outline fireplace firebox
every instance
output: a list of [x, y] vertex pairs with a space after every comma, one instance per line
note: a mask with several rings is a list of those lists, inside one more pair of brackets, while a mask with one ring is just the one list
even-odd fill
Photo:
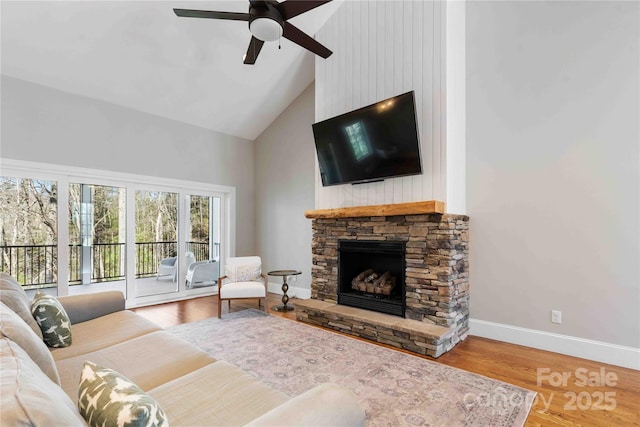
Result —
[[337, 299], [339, 304], [405, 317], [405, 250], [406, 242], [350, 240], [339, 240], [338, 245], [338, 292]]

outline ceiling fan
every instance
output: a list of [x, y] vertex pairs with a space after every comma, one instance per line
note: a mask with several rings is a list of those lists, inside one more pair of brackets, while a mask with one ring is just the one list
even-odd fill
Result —
[[249, 46], [244, 58], [244, 64], [254, 64], [265, 41], [273, 41], [278, 39], [282, 36], [323, 58], [327, 58], [332, 54], [330, 50], [287, 21], [292, 18], [331, 1], [332, 0], [287, 0], [280, 3], [274, 0], [249, 0], [249, 13], [243, 13], [183, 9], [173, 9], [177, 16], [183, 17], [247, 21], [252, 35]]

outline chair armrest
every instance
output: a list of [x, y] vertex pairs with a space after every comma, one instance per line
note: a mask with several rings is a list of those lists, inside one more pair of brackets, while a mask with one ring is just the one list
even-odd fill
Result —
[[69, 316], [71, 324], [79, 323], [119, 311], [125, 310], [125, 301], [123, 293], [119, 291], [105, 291], [107, 292], [57, 297]]
[[292, 425], [299, 426], [327, 426], [338, 427], [365, 426], [365, 413], [360, 403], [352, 391], [340, 385], [331, 383], [325, 383], [297, 396], [257, 418], [246, 425], [251, 427]]
[[220, 295], [220, 288], [221, 290], [223, 280], [227, 278], [227, 276], [225, 275], [223, 276], [219, 276], [217, 281], [218, 283], [218, 295]]
[[160, 261], [160, 265], [170, 266], [174, 266], [177, 260], [177, 257], [171, 257], [163, 259]]
[[187, 268], [187, 274], [192, 273], [201, 265], [209, 263], [206, 261], [200, 261], [198, 262], [194, 262], [190, 264]]

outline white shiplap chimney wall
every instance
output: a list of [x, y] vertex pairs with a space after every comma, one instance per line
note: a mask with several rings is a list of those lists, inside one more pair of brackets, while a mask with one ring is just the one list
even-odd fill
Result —
[[445, 77], [445, 4], [441, 2], [421, 1], [379, 1], [373, 0], [351, 1], [347, 0], [320, 31], [317, 35], [318, 40], [333, 50], [334, 54], [326, 60], [316, 59], [316, 121], [320, 121], [411, 90], [415, 91], [423, 171], [422, 175], [388, 179], [382, 182], [353, 185], [349, 184], [322, 188], [316, 159], [316, 209], [409, 202], [424, 200], [446, 200]]

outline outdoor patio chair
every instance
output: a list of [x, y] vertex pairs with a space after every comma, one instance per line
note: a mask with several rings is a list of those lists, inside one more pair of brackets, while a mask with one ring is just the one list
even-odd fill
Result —
[[[166, 276], [170, 276], [174, 282], [177, 281], [177, 272], [178, 268], [177, 257], [171, 257], [162, 259], [158, 267], [157, 271], [157, 275], [156, 279]], [[185, 252], [186, 264], [187, 270], [191, 264], [195, 262], [195, 257], [193, 252]]]
[[259, 308], [264, 301], [264, 310], [267, 311], [267, 277], [261, 271], [261, 258], [257, 256], [252, 256], [248, 257], [235, 257], [227, 258], [225, 265], [225, 275], [218, 278], [218, 317], [221, 318], [222, 312], [222, 301], [227, 299], [229, 310], [231, 299], [245, 299], [258, 298], [258, 302]]
[[213, 259], [215, 260], [195, 262], [188, 267], [186, 278], [186, 284], [187, 288], [190, 288], [204, 286], [216, 285], [219, 274], [219, 259]]

